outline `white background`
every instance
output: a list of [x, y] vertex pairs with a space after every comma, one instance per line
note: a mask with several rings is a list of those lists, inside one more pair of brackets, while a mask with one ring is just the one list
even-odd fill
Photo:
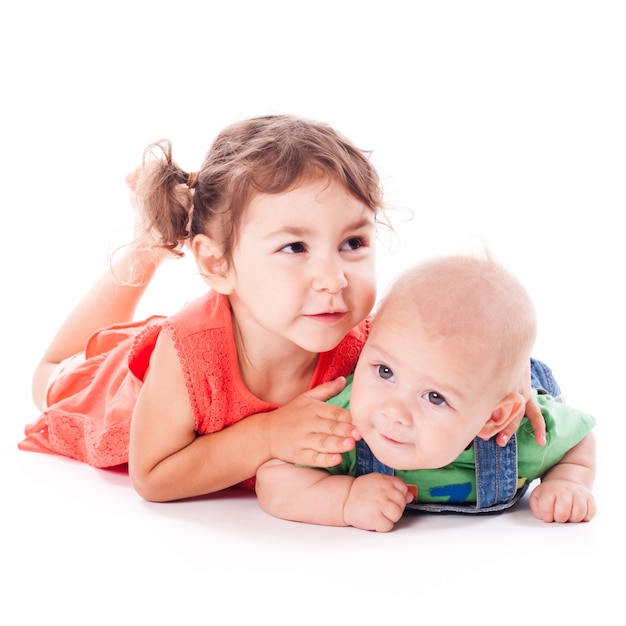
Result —
[[[626, 143], [626, 15], [621, 2], [381, 2], [112, 1], [101, 3], [62, 1], [12, 3], [0, 9], [2, 232], [2, 357], [0, 382], [4, 409], [1, 422], [2, 502], [2, 623], [29, 624], [52, 616], [69, 624], [177, 622], [198, 623], [324, 623], [361, 619], [389, 622], [438, 615], [441, 623], [507, 614], [534, 623], [582, 624], [620, 605], [623, 577], [610, 575], [608, 567], [624, 568], [623, 495], [618, 470], [624, 438], [624, 230]], [[234, 494], [156, 506], [139, 500], [123, 474], [100, 471], [60, 458], [16, 451], [24, 424], [37, 418], [28, 390], [33, 365], [71, 305], [106, 267], [108, 252], [125, 240], [132, 221], [123, 176], [137, 164], [146, 145], [163, 137], [171, 138], [179, 165], [195, 171], [218, 130], [239, 118], [268, 113], [292, 113], [327, 121], [369, 151], [382, 176], [398, 240], [380, 251], [380, 288], [405, 265], [435, 253], [488, 247], [521, 278], [535, 300], [541, 325], [535, 355], [551, 365], [570, 403], [597, 416], [599, 516], [590, 524], [558, 526], [536, 522], [524, 502], [512, 513], [486, 518], [408, 517], [389, 535], [286, 523], [263, 515], [250, 495]], [[166, 264], [138, 313], [170, 313], [205, 288], [188, 260]]]

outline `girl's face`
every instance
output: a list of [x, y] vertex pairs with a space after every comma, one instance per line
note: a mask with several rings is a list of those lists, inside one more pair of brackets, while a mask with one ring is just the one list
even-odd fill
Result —
[[348, 193], [341, 184], [334, 181], [318, 180], [278, 194], [259, 194], [253, 198], [243, 219], [227, 276], [232, 290], [229, 296], [235, 320], [242, 333], [263, 345], [272, 345], [276, 338], [284, 339], [310, 352], [325, 352], [335, 347], [347, 333], [370, 313], [376, 298], [375, 267], [375, 215], [373, 210]]

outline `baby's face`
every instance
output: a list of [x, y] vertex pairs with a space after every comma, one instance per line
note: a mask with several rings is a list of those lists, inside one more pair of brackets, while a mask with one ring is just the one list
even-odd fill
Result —
[[419, 320], [403, 307], [389, 306], [375, 323], [357, 364], [351, 397], [351, 412], [354, 423], [376, 457], [382, 462], [396, 469], [422, 469], [443, 467], [453, 461], [482, 430], [496, 404], [490, 383], [489, 364], [473, 355], [461, 339], [442, 336], [432, 337], [427, 334]]

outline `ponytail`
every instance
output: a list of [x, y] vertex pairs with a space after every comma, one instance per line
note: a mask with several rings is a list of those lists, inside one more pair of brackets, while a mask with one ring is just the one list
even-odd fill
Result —
[[143, 165], [137, 187], [137, 201], [144, 218], [146, 235], [157, 245], [169, 250], [174, 256], [183, 256], [180, 246], [189, 236], [188, 226], [193, 205], [193, 188], [198, 175], [188, 173], [181, 169], [172, 158], [172, 148], [169, 140], [163, 139], [148, 146], [143, 157]]

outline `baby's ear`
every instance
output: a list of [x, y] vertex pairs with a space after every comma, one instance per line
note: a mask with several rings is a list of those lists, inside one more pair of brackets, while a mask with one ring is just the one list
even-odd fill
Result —
[[211, 238], [205, 235], [196, 235], [193, 239], [191, 246], [193, 254], [201, 275], [211, 288], [220, 293], [227, 295], [231, 293], [233, 288], [230, 282], [230, 274], [228, 271], [228, 263], [223, 254], [223, 246], [214, 242]]
[[508, 395], [498, 403], [497, 407], [492, 412], [489, 418], [477, 436], [485, 440], [489, 439], [496, 434], [500, 432], [514, 420], [523, 416], [526, 404], [523, 394], [513, 393]]

